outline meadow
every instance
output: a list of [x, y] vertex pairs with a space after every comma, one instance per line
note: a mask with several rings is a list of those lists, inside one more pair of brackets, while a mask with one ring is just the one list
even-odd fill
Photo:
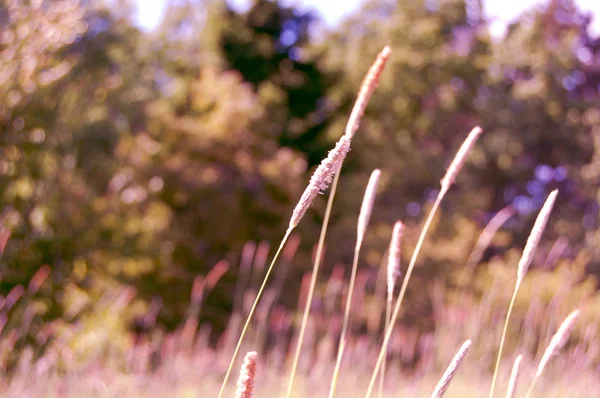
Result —
[[600, 39], [589, 30], [591, 18], [571, 0], [552, 0], [517, 17], [499, 37], [480, 3], [461, 0], [405, 2], [370, 0], [335, 26], [326, 26], [317, 14], [284, 2], [257, 0], [240, 10], [226, 1], [169, 1], [161, 23], [151, 32], [136, 26], [132, 4], [105, 0], [0, 0], [0, 396], [15, 397], [420, 397], [600, 397], [600, 249]]
[[[460, 397], [507, 396], [581, 397], [600, 393], [597, 361], [600, 353], [596, 289], [583, 287], [575, 265], [562, 263], [554, 275], [528, 271], [552, 211], [559, 190], [552, 191], [541, 209], [518, 262], [490, 263], [486, 269], [476, 269], [481, 256], [503, 223], [515, 213], [509, 207], [492, 219], [475, 243], [465, 266], [455, 274], [456, 288], [449, 291], [441, 280], [418, 290], [431, 299], [433, 319], [397, 324], [403, 299], [419, 253], [441, 201], [450, 190], [483, 130], [476, 126], [462, 144], [441, 180], [441, 187], [420, 232], [408, 266], [401, 265], [401, 253], [404, 249], [404, 223], [396, 222], [390, 244], [378, 270], [358, 270], [358, 260], [376, 198], [381, 170], [375, 170], [368, 181], [358, 219], [356, 244], [352, 268], [339, 264], [317, 290], [318, 273], [330, 214], [342, 165], [362, 116], [391, 52], [387, 46], [378, 56], [364, 80], [344, 134], [316, 170], [292, 214], [288, 229], [265, 273], [269, 249], [258, 254], [256, 244], [249, 242], [244, 246], [235, 293], [233, 312], [226, 330], [214, 345], [210, 340], [210, 324], [198, 325], [203, 301], [231, 266], [225, 260], [214, 266], [206, 276], [195, 277], [187, 319], [175, 331], [162, 335], [153, 332], [160, 303], [154, 301], [134, 332], [117, 347], [105, 344], [113, 320], [128, 306], [134, 294], [126, 289], [106, 293], [96, 304], [95, 313], [105, 313], [105, 327], [82, 331], [85, 325], [73, 323], [61, 330], [38, 330], [35, 343], [45, 346], [41, 357], [20, 338], [28, 334], [35, 308], [27, 300], [34, 296], [50, 273], [49, 267], [41, 267], [25, 289], [17, 285], [2, 300], [3, 327], [8, 323], [19, 324], [3, 337], [1, 362], [4, 369], [10, 368], [10, 376], [3, 379], [1, 390], [6, 396], [96, 396], [100, 397], [233, 396], [234, 386], [226, 385], [239, 353], [247, 350], [234, 394], [238, 398], [278, 396], [286, 390], [285, 397], [348, 396], [405, 396]], [[300, 237], [292, 234], [318, 194], [327, 190], [332, 185], [312, 271], [304, 275], [296, 310], [290, 310], [277, 303]], [[490, 273], [491, 285], [474, 290], [474, 272]], [[85, 363], [76, 360], [75, 352], [84, 349], [93, 352]], [[11, 308], [22, 304], [21, 319], [11, 319]], [[268, 280], [282, 252], [282, 259], [270, 285]], [[2, 249], [8, 244], [9, 234], [5, 233]], [[18, 354], [13, 350], [16, 342], [22, 343]], [[434, 330], [417, 326], [434, 323]], [[524, 284], [527, 295], [517, 293]], [[78, 308], [66, 315], [74, 319]], [[511, 321], [513, 307], [518, 311]]]

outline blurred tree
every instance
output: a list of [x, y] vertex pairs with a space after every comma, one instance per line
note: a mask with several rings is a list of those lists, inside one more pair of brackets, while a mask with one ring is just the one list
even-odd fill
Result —
[[[590, 20], [566, 0], [554, 0], [544, 9], [526, 14], [510, 28], [502, 40], [490, 36], [478, 1], [451, 0], [407, 2], [372, 0], [338, 27], [320, 30], [318, 18], [276, 1], [255, 0], [246, 12], [235, 12], [226, 2], [215, 0], [171, 1], [160, 28], [146, 35], [133, 26], [129, 2], [50, 0], [0, 1], [0, 232], [11, 228], [13, 236], [2, 256], [0, 291], [3, 296], [17, 285], [25, 285], [43, 263], [51, 266], [50, 284], [35, 291], [47, 297], [41, 313], [54, 318], [84, 295], [83, 312], [93, 312], [92, 300], [113, 286], [132, 285], [145, 301], [158, 294], [165, 299], [160, 320], [173, 327], [186, 312], [193, 278], [222, 258], [237, 254], [246, 240], [278, 240], [311, 169], [341, 135], [362, 78], [377, 52], [386, 44], [392, 46], [392, 56], [367, 112], [344, 169], [329, 242], [335, 242], [326, 263], [348, 263], [354, 246], [356, 217], [368, 175], [375, 166], [383, 169], [382, 192], [377, 201], [367, 244], [366, 264], [377, 265], [397, 217], [408, 221], [407, 247], [414, 243], [420, 222], [447, 164], [470, 129], [479, 122], [486, 130], [443, 208], [453, 217], [441, 217], [421, 259], [429, 264], [418, 271], [421, 287], [451, 265], [462, 266], [478, 232], [497, 210], [511, 203], [519, 213], [501, 244], [523, 243], [536, 213], [550, 189], [562, 189], [546, 240], [568, 237], [572, 248], [593, 250], [597, 264], [600, 144], [598, 96], [600, 42], [586, 32]], [[231, 300], [232, 276], [212, 294], [204, 315], [219, 326], [224, 325]], [[323, 201], [317, 201], [299, 229], [306, 238], [298, 263], [309, 265], [310, 247], [318, 235]], [[415, 307], [427, 308], [424, 298]]]
[[259, 96], [260, 100], [269, 111], [269, 116], [261, 127], [260, 133], [278, 138], [280, 146], [288, 147], [306, 154], [309, 166], [318, 164], [332, 145], [330, 140], [324, 140], [323, 132], [329, 124], [332, 110], [326, 100], [327, 91], [336, 78], [335, 70], [325, 71], [319, 63], [319, 54], [312, 54], [306, 49], [310, 44], [311, 29], [315, 23], [315, 17], [310, 13], [302, 13], [291, 7], [284, 7], [278, 1], [264, 0], [255, 0], [247, 12], [239, 14], [229, 8], [211, 16], [218, 19], [221, 26], [218, 44], [227, 68], [238, 70], [246, 81], [252, 84]]

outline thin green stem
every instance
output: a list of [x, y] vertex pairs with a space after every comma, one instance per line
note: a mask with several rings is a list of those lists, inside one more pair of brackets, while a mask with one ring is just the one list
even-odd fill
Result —
[[520, 281], [518, 278], [515, 287], [509, 306], [504, 325], [501, 339], [498, 353], [495, 366], [492, 382], [491, 388], [490, 389], [489, 398], [493, 398], [496, 383], [500, 365], [501, 358], [503, 350], [508, 327], [509, 322], [514, 305], [517, 294], [520, 286]]
[[219, 392], [218, 398], [222, 398], [227, 382], [232, 370], [243, 340], [263, 292], [275, 264], [293, 229], [294, 228], [288, 228], [272, 261], [266, 273], [250, 311], [247, 318], [236, 346]]
[[352, 302], [353, 293], [357, 271], [359, 254], [362, 243], [362, 239], [358, 239], [355, 248], [352, 268], [348, 291], [346, 300], [345, 309], [343, 320], [337, 357], [335, 367], [337, 371], [334, 375], [335, 377], [332, 379], [330, 388], [329, 397], [332, 398], [335, 393], [335, 388], [337, 384], [337, 377], [343, 353], [343, 345], [346, 339], [347, 327], [348, 327], [350, 311]]
[[425, 237], [428, 231], [439, 206], [446, 192], [446, 189], [442, 189], [438, 195], [428, 216], [420, 235], [404, 279], [389, 325], [386, 331], [383, 343], [378, 356], [374, 371], [373, 371], [366, 395], [367, 398], [371, 396], [379, 369], [385, 356], [387, 346], [400, 311], [401, 305], [406, 292], [408, 283], [412, 274], [419, 253], [424, 242]]
[[316, 256], [314, 262], [310, 285], [308, 293], [296, 348], [293, 360], [291, 373], [286, 394], [286, 398], [290, 397], [296, 372], [307, 322], [314, 293], [317, 278], [322, 256], [323, 249], [333, 203], [336, 192], [341, 170], [341, 166], [334, 178], [328, 200], [317, 248]]

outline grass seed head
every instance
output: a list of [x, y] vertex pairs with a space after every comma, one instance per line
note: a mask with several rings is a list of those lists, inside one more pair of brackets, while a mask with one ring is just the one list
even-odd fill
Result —
[[254, 380], [256, 375], [256, 362], [257, 352], [252, 351], [247, 353], [245, 357], [241, 368], [241, 372], [237, 382], [236, 398], [251, 398], [253, 393], [254, 384]]
[[466, 162], [467, 157], [483, 130], [477, 125], [470, 133], [461, 146], [447, 170], [446, 175], [442, 178], [441, 183], [442, 190], [447, 191], [454, 182], [457, 176]]
[[434, 398], [439, 398], [443, 397], [449, 386], [459, 367], [463, 361], [472, 343], [471, 340], [466, 340], [455, 355], [452, 360], [442, 377], [438, 382], [434, 391], [431, 397]]
[[321, 163], [315, 171], [293, 212], [292, 216], [290, 220], [289, 228], [292, 229], [296, 227], [312, 203], [316, 196], [326, 190], [336, 174], [340, 169], [344, 159], [350, 148], [350, 144], [351, 140], [346, 136], [342, 136], [334, 148], [330, 151], [328, 155]]
[[386, 46], [378, 55], [376, 59], [370, 68], [361, 85], [358, 95], [347, 124], [345, 135], [351, 139], [358, 129], [360, 122], [371, 96], [378, 84], [380, 76], [391, 53], [389, 46]]
[[527, 241], [521, 258], [518, 265], [518, 274], [517, 272], [518, 282], [522, 281], [533, 259], [534, 254], [536, 250], [542, 235], [546, 226], [556, 198], [558, 190], [554, 190], [549, 195], [540, 211]]
[[374, 204], [375, 197], [378, 183], [381, 173], [379, 169], [375, 169], [372, 173], [369, 180], [363, 199], [359, 215], [357, 227], [357, 232], [358, 238], [361, 242], [364, 237], [371, 215]]
[[515, 395], [520, 371], [520, 367], [523, 357], [522, 355], [518, 355], [514, 362], [509, 381], [509, 384], [507, 390], [506, 398], [513, 398]]
[[536, 377], [540, 376], [550, 359], [560, 351], [567, 341], [574, 325], [580, 314], [580, 310], [577, 309], [570, 314], [563, 322], [551, 340], [541, 360], [536, 373]]

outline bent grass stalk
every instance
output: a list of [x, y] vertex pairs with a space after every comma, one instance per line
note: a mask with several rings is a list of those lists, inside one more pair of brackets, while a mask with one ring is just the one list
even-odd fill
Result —
[[520, 370], [521, 360], [522, 362], [523, 357], [522, 355], [518, 355], [514, 362], [509, 381], [509, 384], [507, 390], [506, 398], [514, 398], [516, 392]]
[[472, 344], [471, 340], [466, 340], [462, 345], [458, 351], [453, 358], [450, 364], [437, 384], [430, 398], [442, 398], [446, 392], [452, 380], [457, 372], [459, 367], [463, 361], [466, 355]]
[[[291, 372], [286, 394], [286, 398], [290, 397], [301, 350], [305, 331], [315, 287], [321, 260], [323, 248], [332, 207], [339, 180], [339, 176], [342, 163], [335, 175], [328, 200], [320, 235], [309, 288], [296, 348], [293, 359]], [[360, 120], [371, 96], [378, 83], [381, 74], [391, 52], [389, 46], [386, 46], [378, 55], [362, 83], [355, 103], [347, 124], [344, 136], [342, 138], [346, 137], [349, 142], [353, 137], [359, 126]]]
[[366, 394], [367, 398], [371, 396], [377, 375], [384, 359], [386, 348], [390, 340], [394, 325], [398, 317], [403, 299], [406, 293], [407, 287], [409, 281], [416, 263], [416, 260], [421, 249], [428, 231], [441, 202], [464, 164], [467, 156], [482, 132], [481, 128], [478, 126], [471, 131], [454, 158], [441, 182], [441, 189], [429, 213], [417, 242], [416, 246], [407, 269], [396, 304], [390, 320], [389, 326], [386, 330], [384, 338]]
[[307, 322], [309, 313], [310, 306], [316, 285], [316, 279], [320, 266], [326, 233], [331, 212], [333, 202], [337, 188], [337, 184], [339, 179], [339, 173], [337, 173], [334, 179], [328, 200], [321, 231], [318, 244], [312, 273], [304, 311], [298, 338], [296, 349], [294, 355], [290, 377], [287, 388], [286, 397], [290, 398], [296, 371]]
[[526, 394], [526, 398], [530, 397], [534, 389], [536, 382], [543, 372], [550, 359], [557, 354], [567, 341], [573, 327], [580, 314], [580, 310], [577, 309], [570, 314], [563, 322], [551, 340], [539, 364], [533, 380]]
[[338, 352], [338, 359], [336, 359], [336, 362], [332, 378], [332, 384], [330, 390], [330, 396], [331, 398], [337, 386], [337, 383], [339, 372], [341, 362], [341, 358], [345, 349], [345, 345], [346, 343], [345, 339], [340, 341], [340, 348]]
[[327, 158], [324, 159], [313, 174], [308, 185], [304, 191], [291, 216], [288, 228], [272, 261], [263, 280], [241, 333], [220, 390], [218, 397], [222, 397], [227, 382], [243, 340], [273, 268], [275, 263], [281, 252], [291, 233], [298, 224], [318, 194], [327, 189], [334, 175], [337, 183], [338, 174], [344, 159], [350, 148], [350, 140], [347, 136], [342, 136], [334, 148], [328, 154]]
[[292, 230], [290, 227], [286, 232], [274, 257], [268, 268], [253, 304], [247, 317], [241, 333], [236, 345], [235, 349], [220, 389], [218, 397], [221, 398], [225, 390], [226, 385], [232, 371], [233, 367], [249, 325], [253, 316], [273, 268]]
[[331, 398], [334, 396], [337, 383], [337, 378], [343, 354], [343, 348], [345, 343], [354, 288], [358, 264], [359, 255], [372, 211], [378, 182], [381, 173], [379, 169], [375, 169], [371, 175], [365, 192], [358, 221], [357, 232], [357, 239], [355, 247], [351, 274], [346, 301], [338, 351], [335, 366], [334, 376], [331, 381], [329, 396]]
[[505, 320], [493, 376], [491, 388], [490, 389], [489, 398], [493, 398], [496, 383], [497, 379], [509, 322], [517, 295], [522, 282], [533, 259], [533, 257], [545, 228], [554, 204], [558, 191], [559, 190], [555, 190], [550, 193], [538, 215], [527, 241], [521, 258], [518, 265], [517, 274], [517, 278], [514, 289]]

